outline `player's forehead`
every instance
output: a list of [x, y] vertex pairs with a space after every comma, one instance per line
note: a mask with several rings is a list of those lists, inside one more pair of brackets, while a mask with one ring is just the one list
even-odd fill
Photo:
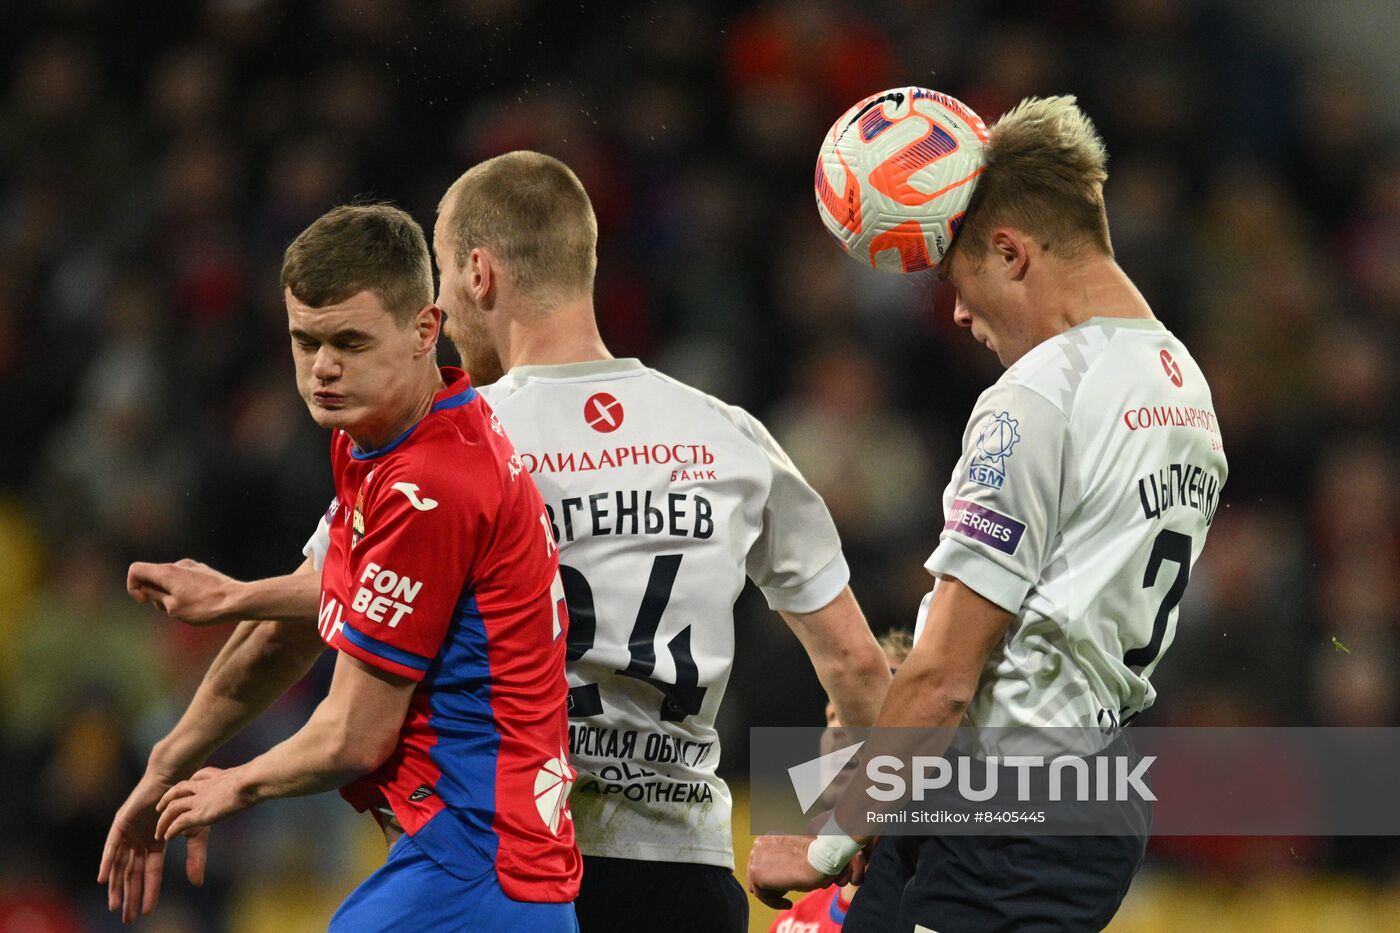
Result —
[[370, 332], [392, 322], [391, 316], [377, 293], [368, 289], [362, 290], [340, 301], [313, 307], [298, 299], [290, 289], [285, 289], [284, 295], [288, 316], [289, 331], [314, 335], [334, 333], [347, 330], [356, 330]]
[[445, 252], [452, 247], [450, 233], [457, 195], [455, 188], [447, 190], [440, 202], [432, 233], [432, 246], [435, 252], [440, 251]]
[[443, 204], [440, 208], [435, 220], [432, 232], [432, 247], [435, 251], [446, 246], [445, 240], [448, 234], [448, 199], [445, 198]]
[[936, 275], [939, 281], [952, 283], [953, 269], [957, 250], [956, 243], [950, 246], [941, 259], [936, 268]]

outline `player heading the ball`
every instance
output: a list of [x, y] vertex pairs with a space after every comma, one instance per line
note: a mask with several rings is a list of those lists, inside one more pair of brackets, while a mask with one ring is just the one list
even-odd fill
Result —
[[[1150, 677], [1173, 641], [1182, 596], [1216, 512], [1228, 469], [1208, 384], [1185, 346], [1158, 319], [1113, 256], [1103, 198], [1106, 151], [1093, 125], [1071, 96], [1025, 100], [997, 121], [986, 138], [982, 168], [966, 197], [965, 215], [938, 269], [957, 292], [953, 320], [996, 354], [1006, 371], [976, 402], [964, 433], [962, 452], [943, 494], [944, 522], [938, 544], [925, 565], [937, 582], [919, 610], [915, 646], [894, 680], [876, 726], [913, 727], [946, 743], [953, 726], [979, 727], [983, 744], [998, 739], [1072, 745], [1092, 755], [1127, 741], [1123, 728], [1158, 698]], [[1120, 834], [1094, 836], [885, 836], [875, 848], [843, 928], [857, 933], [1042, 928], [1098, 931], [1112, 919], [1143, 857], [1151, 816], [1144, 801], [1123, 812]], [[836, 807], [836, 831], [813, 837], [764, 837], [756, 840], [749, 864], [751, 890], [771, 904], [783, 903], [782, 891], [819, 887], [838, 875], [871, 837], [883, 810], [860, 771]], [[933, 128], [944, 117], [908, 117], [905, 100], [871, 101], [847, 131], [877, 139], [908, 122]], [[905, 750], [894, 729], [877, 731], [860, 751], [867, 758]], [[937, 152], [916, 148], [865, 179], [872, 184]], [[924, 741], [919, 753], [937, 755], [944, 750]], [[916, 170], [909, 183], [926, 194]]]

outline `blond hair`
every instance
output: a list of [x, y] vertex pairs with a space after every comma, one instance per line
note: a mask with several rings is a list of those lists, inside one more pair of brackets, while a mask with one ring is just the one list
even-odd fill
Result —
[[596, 265], [597, 222], [589, 197], [575, 174], [562, 161], [537, 152], [515, 151], [484, 161], [468, 170], [446, 191], [438, 210], [446, 213], [454, 263], [462, 267], [473, 248], [486, 247], [498, 256], [515, 286], [532, 295], [572, 295], [592, 289]]
[[893, 629], [878, 639], [878, 644], [891, 664], [901, 663], [908, 657], [914, 644], [913, 633], [907, 629]]
[[407, 213], [386, 203], [340, 206], [319, 217], [286, 248], [281, 273], [281, 286], [308, 307], [319, 308], [338, 303], [366, 290], [373, 292], [402, 327], [416, 312], [433, 301], [433, 282], [431, 260], [422, 228]]
[[989, 249], [991, 231], [998, 226], [1011, 226], [1035, 238], [1046, 250], [1060, 250], [1072, 256], [1087, 247], [1111, 256], [1112, 252], [1103, 197], [1107, 156], [1104, 144], [1091, 120], [1078, 106], [1074, 96], [1025, 99], [991, 126], [986, 150], [986, 167], [976, 186], [956, 241], [961, 250], [979, 258]]

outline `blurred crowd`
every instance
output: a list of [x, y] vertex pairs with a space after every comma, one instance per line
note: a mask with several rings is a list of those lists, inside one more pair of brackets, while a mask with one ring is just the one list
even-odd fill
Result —
[[[1226, 5], [1208, 0], [1064, 0], [1048, 3], [791, 0], [754, 5], [688, 0], [563, 4], [534, 0], [212, 0], [131, 8], [114, 0], [55, 0], [7, 6], [0, 111], [0, 384], [9, 429], [0, 464], [0, 756], [0, 929], [103, 929], [103, 893], [93, 881], [108, 821], [226, 634], [177, 626], [125, 597], [126, 562], [194, 556], [241, 577], [290, 571], [330, 494], [326, 437], [308, 420], [294, 388], [277, 275], [284, 245], [323, 210], [356, 197], [392, 199], [430, 227], [440, 193], [470, 163], [512, 148], [537, 148], [568, 161], [591, 193], [601, 226], [597, 308], [613, 353], [634, 356], [762, 416], [833, 509], [858, 593], [876, 630], [908, 625], [930, 581], [921, 567], [941, 528], [940, 499], [972, 400], [1000, 374], [995, 358], [951, 324], [951, 296], [934, 279], [880, 275], [845, 258], [819, 224], [811, 171], [821, 134], [850, 103], [883, 87], [917, 83], [957, 95], [990, 122], [1025, 95], [1076, 93], [1110, 150], [1109, 215], [1118, 259], [1209, 376], [1232, 470], [1211, 537], [1183, 604], [1176, 640], [1154, 679], [1161, 699], [1142, 724], [1389, 725], [1400, 711], [1400, 471], [1394, 422], [1400, 330], [1400, 155], [1392, 109], [1357, 62], [1322, 60], [1264, 41]], [[357, 843], [348, 810], [329, 797], [265, 807], [217, 832], [209, 888], [194, 897], [172, 874], [160, 922], [170, 930], [234, 927], [252, 892], [289, 878], [338, 878]], [[727, 770], [742, 775], [749, 724], [818, 724], [823, 699], [794, 639], [751, 592], [740, 603], [738, 660], [724, 715]], [[1381, 877], [1395, 870], [1393, 847], [1363, 840], [1160, 845], [1156, 863], [1189, 873], [1346, 871]], [[301, 723], [325, 684], [324, 666], [224, 757], [240, 761]]]

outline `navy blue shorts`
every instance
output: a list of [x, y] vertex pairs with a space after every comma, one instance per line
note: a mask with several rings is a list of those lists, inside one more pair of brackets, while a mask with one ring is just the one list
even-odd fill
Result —
[[1146, 836], [1008, 836], [887, 836], [877, 843], [864, 882], [853, 900], [843, 927], [844, 933], [1001, 933], [1050, 933], [1096, 931], [1103, 929], [1116, 913], [1143, 858]]
[[465, 881], [446, 871], [420, 848], [410, 836], [404, 835], [396, 841], [385, 864], [354, 890], [329, 922], [329, 933], [376, 933], [391, 930], [435, 931], [471, 931], [553, 933], [579, 933], [573, 903], [530, 903], [511, 900], [500, 888], [493, 868], [471, 881]]

